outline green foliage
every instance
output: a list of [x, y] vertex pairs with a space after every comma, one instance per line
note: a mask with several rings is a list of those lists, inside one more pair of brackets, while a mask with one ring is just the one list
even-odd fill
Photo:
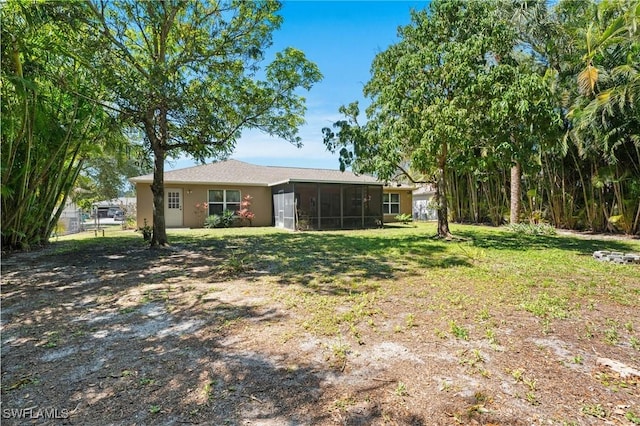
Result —
[[468, 329], [463, 326], [459, 325], [455, 320], [451, 320], [449, 323], [450, 327], [450, 332], [456, 337], [462, 340], [468, 340], [469, 338], [469, 333]]
[[100, 149], [95, 149], [91, 156], [84, 163], [75, 185], [75, 190], [71, 198], [79, 205], [84, 204], [83, 208], [89, 210], [86, 206], [90, 207], [93, 202], [115, 199], [131, 192], [131, 186], [126, 178], [141, 175], [152, 172], [152, 168], [144, 159], [145, 154], [140, 146], [122, 138], [116, 138]]
[[605, 419], [608, 414], [605, 408], [601, 404], [589, 403], [583, 405], [581, 409], [582, 413], [591, 416], [601, 419]]
[[209, 229], [217, 227], [214, 225], [220, 222], [220, 215], [210, 215], [205, 219], [204, 223], [204, 227]]
[[[439, 222], [447, 220], [503, 224], [506, 212], [512, 211], [512, 223], [521, 220], [521, 204], [526, 206], [525, 216], [536, 222], [548, 221], [555, 227], [636, 234], [640, 232], [640, 166], [639, 51], [638, 1], [577, 2], [568, 0], [555, 3], [438, 0], [431, 3], [428, 11], [413, 12], [411, 25], [399, 29], [400, 41], [377, 55], [372, 65], [372, 77], [365, 87], [365, 95], [372, 100], [363, 125], [359, 123], [360, 109], [356, 102], [338, 109], [345, 118], [322, 130], [327, 149], [340, 155], [340, 166], [390, 179], [405, 174], [409, 179], [436, 183], [436, 204]], [[511, 195], [503, 190], [510, 185]]]
[[632, 423], [638, 425], [640, 425], [640, 415], [635, 414], [633, 411], [627, 411], [625, 414], [625, 418], [631, 422]]
[[[640, 147], [640, 108], [638, 101], [640, 94], [640, 64], [637, 57], [640, 46], [640, 40], [637, 22], [640, 6], [638, 1], [613, 1], [600, 3], [586, 12], [585, 16], [591, 20], [581, 28], [581, 33], [576, 40], [584, 55], [577, 65], [582, 68], [577, 76], [577, 94], [568, 115], [575, 122], [570, 135], [584, 156], [604, 155], [610, 164], [627, 160], [628, 150]], [[637, 153], [635, 161], [640, 160]]]
[[556, 235], [557, 233], [555, 228], [549, 224], [515, 223], [517, 224], [510, 224], [505, 226], [506, 229], [517, 234], [532, 235]]
[[1, 223], [3, 249], [19, 249], [46, 243], [57, 222], [63, 207], [86, 160], [110, 140], [117, 137], [118, 129], [104, 109], [90, 100], [104, 96], [104, 86], [95, 77], [86, 64], [87, 46], [93, 37], [84, 24], [87, 12], [85, 3], [31, 2], [17, 0], [3, 3], [0, 8], [2, 61], [0, 86], [2, 102], [1, 119], [2, 146], [1, 155], [2, 208]]
[[236, 255], [235, 251], [231, 250], [230, 252], [230, 256], [226, 264], [226, 268], [230, 274], [235, 274], [243, 272], [246, 268], [245, 257], [240, 257]]
[[541, 318], [550, 318], [561, 319], [568, 318], [569, 314], [569, 308], [567, 299], [563, 297], [553, 296], [545, 292], [534, 296], [529, 300], [522, 303], [522, 307], [527, 311]]
[[148, 219], [144, 218], [144, 223], [143, 227], [139, 228], [139, 230], [142, 234], [145, 241], [150, 241], [152, 235], [153, 229], [149, 224], [148, 226], [147, 220]]
[[411, 220], [412, 222], [412, 216], [409, 214], [403, 213], [405, 214], [400, 214], [395, 216], [395, 220], [404, 224], [408, 224]]
[[[518, 40], [512, 26], [501, 13], [502, 3], [491, 1], [454, 1], [432, 1], [429, 10], [411, 12], [411, 24], [399, 29], [400, 41], [377, 55], [372, 64], [372, 79], [365, 85], [364, 94], [371, 99], [371, 105], [367, 110], [367, 125], [361, 126], [357, 122], [358, 108], [356, 103], [340, 109], [347, 119], [334, 123], [334, 130], [323, 129], [325, 143], [332, 152], [340, 152], [341, 166], [350, 165], [357, 171], [376, 173], [381, 179], [390, 179], [401, 173], [411, 176], [407, 169], [426, 176], [434, 183], [438, 217], [438, 235], [448, 238], [448, 197], [446, 192], [450, 177], [448, 168], [463, 169], [475, 164], [482, 148], [486, 150], [510, 138], [519, 121], [511, 119], [505, 120], [504, 115], [509, 113], [508, 102], [498, 99], [502, 87], [513, 82], [517, 64], [510, 57]], [[522, 99], [518, 99], [521, 117], [530, 116]], [[487, 108], [494, 100], [496, 114], [487, 114]], [[498, 123], [513, 123], [513, 127], [502, 130]], [[516, 102], [520, 92], [508, 95]], [[501, 68], [503, 60], [509, 64], [509, 68]], [[521, 128], [528, 129], [527, 125], [520, 124]]]
[[66, 229], [65, 223], [63, 221], [59, 220], [56, 224], [56, 225], [53, 231], [53, 235], [57, 237], [58, 236], [65, 233]]
[[136, 223], [136, 217], [132, 215], [129, 214], [125, 216], [125, 220], [123, 223], [123, 229], [135, 229]]
[[237, 216], [233, 213], [235, 212], [229, 210], [225, 210], [221, 215], [214, 214], [209, 216], [205, 219], [204, 226], [206, 228], [228, 228], [234, 225], [237, 220]]
[[[563, 108], [568, 108], [564, 145], [559, 153], [554, 153], [547, 163], [552, 165], [547, 186], [552, 191], [560, 185], [569, 193], [569, 197], [549, 197], [551, 217], [557, 226], [580, 227], [598, 231], [619, 229], [626, 233], [640, 233], [638, 166], [640, 162], [640, 138], [638, 134], [640, 112], [637, 101], [640, 87], [637, 54], [640, 45], [639, 30], [636, 23], [638, 16], [638, 1], [578, 2], [562, 1], [554, 8], [556, 13], [548, 19], [549, 32], [544, 40], [545, 48], [540, 50], [544, 56], [551, 59], [554, 67], [560, 71], [556, 85], [563, 98]], [[561, 161], [565, 155], [569, 162]]]
[[409, 394], [406, 384], [400, 381], [401, 382], [398, 382], [396, 387], [394, 390], [394, 394], [397, 396], [401, 397], [408, 396]]

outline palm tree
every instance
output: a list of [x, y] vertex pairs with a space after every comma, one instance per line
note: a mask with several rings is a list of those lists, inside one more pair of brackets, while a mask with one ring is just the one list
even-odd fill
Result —
[[638, 26], [640, 19], [640, 0], [630, 2], [621, 1], [599, 3], [593, 20], [584, 33], [584, 46], [583, 67], [577, 76], [578, 94], [568, 114], [574, 124], [569, 135], [584, 157], [604, 158], [607, 173], [597, 174], [591, 179], [603, 187], [608, 187], [613, 197], [612, 205], [608, 212], [608, 220], [631, 234], [640, 230], [640, 177], [640, 33]]

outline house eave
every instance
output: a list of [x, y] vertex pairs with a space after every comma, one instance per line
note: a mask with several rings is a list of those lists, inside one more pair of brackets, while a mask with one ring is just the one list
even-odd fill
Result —
[[412, 192], [416, 190], [418, 188], [412, 187], [403, 187], [387, 186], [383, 186], [383, 188], [385, 191], [392, 192], [397, 192], [410, 191]]
[[324, 180], [302, 179], [288, 179], [268, 184], [269, 187], [278, 186], [278, 185], [294, 183], [299, 183], [322, 184], [334, 184], [357, 185], [364, 185], [379, 186], [383, 186], [383, 184], [379, 182], [366, 182], [358, 181], [336, 180]]
[[[165, 180], [164, 183], [165, 186], [170, 185], [198, 185], [221, 186], [242, 186], [263, 187], [267, 187], [271, 185], [264, 183], [259, 183], [237, 182], [222, 182], [200, 181], [192, 181], [170, 180]], [[141, 179], [131, 180], [129, 181], [136, 184], [140, 183], [145, 184], [152, 184], [154, 180], [145, 179]]]

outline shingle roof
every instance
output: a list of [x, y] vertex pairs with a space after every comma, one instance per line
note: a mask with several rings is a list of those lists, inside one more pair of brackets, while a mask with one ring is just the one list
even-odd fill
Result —
[[[303, 168], [281, 167], [256, 165], [236, 160], [231, 159], [203, 165], [165, 172], [164, 177], [164, 182], [174, 184], [224, 184], [270, 186], [277, 184], [291, 182], [310, 182], [372, 184], [377, 185], [383, 185], [375, 178], [368, 175], [357, 175], [348, 171], [342, 172], [338, 170]], [[153, 179], [153, 174], [129, 178], [132, 183], [151, 183]]]

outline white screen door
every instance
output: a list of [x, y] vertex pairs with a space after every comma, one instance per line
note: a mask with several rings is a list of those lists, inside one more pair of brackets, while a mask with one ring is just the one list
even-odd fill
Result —
[[275, 226], [279, 228], [284, 228], [284, 191], [280, 190], [274, 197], [275, 215]]

